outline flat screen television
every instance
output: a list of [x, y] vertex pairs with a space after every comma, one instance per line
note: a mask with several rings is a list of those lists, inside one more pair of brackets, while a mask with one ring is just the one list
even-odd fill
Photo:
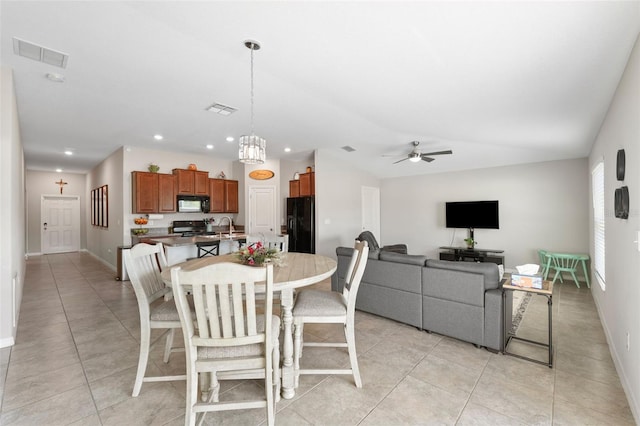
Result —
[[453, 202], [446, 202], [446, 228], [452, 228], [487, 229], [499, 229], [499, 204], [497, 199], [490, 201], [475, 201]]

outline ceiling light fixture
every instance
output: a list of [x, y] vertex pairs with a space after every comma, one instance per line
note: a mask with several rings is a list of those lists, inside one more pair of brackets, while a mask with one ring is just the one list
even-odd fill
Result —
[[291, 148], [287, 147], [283, 149], [285, 150], [284, 151], [288, 153], [291, 152]]
[[58, 173], [61, 173], [63, 170], [59, 168], [58, 167], [55, 171]]
[[417, 162], [421, 161], [421, 157], [420, 153], [416, 152], [414, 152], [409, 155], [409, 161], [413, 162]]
[[158, 141], [163, 140], [163, 136], [159, 134], [155, 134], [153, 137], [154, 139]]
[[230, 136], [229, 135], [226, 139], [227, 142], [233, 142], [235, 140], [234, 137]]
[[207, 144], [209, 145], [206, 145], [206, 148], [210, 150], [211, 150], [215, 147], [211, 144]]
[[251, 134], [241, 136], [239, 140], [239, 161], [246, 164], [262, 164], [265, 162], [266, 152], [266, 140], [254, 134], [254, 95], [253, 60], [254, 50], [260, 50], [260, 45], [257, 41], [247, 40], [243, 44], [251, 50]]
[[65, 155], [69, 156], [73, 155], [73, 151], [69, 150], [65, 150], [64, 153]]

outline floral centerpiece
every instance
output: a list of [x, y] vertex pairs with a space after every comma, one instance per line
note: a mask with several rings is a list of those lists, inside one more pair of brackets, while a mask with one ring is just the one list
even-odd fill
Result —
[[272, 263], [275, 265], [280, 265], [281, 263], [280, 251], [276, 248], [265, 247], [261, 242], [258, 242], [242, 249], [236, 253], [239, 260], [244, 264], [252, 266], [262, 266], [266, 263]]

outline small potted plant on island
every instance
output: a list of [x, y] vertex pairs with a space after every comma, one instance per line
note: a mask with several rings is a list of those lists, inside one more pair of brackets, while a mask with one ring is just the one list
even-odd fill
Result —
[[470, 249], [474, 249], [474, 247], [477, 243], [473, 238], [469, 237], [467, 238], [464, 239], [464, 240], [467, 245], [467, 248]]

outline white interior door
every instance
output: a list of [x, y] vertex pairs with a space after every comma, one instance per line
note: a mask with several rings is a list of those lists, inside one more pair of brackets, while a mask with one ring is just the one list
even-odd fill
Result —
[[280, 234], [280, 230], [277, 226], [276, 204], [276, 189], [272, 186], [254, 186], [249, 188], [249, 218], [248, 233], [253, 234]]
[[373, 233], [377, 240], [380, 242], [381, 238], [380, 233], [380, 195], [379, 188], [362, 186], [361, 190], [362, 202], [362, 231], [367, 230]]
[[43, 254], [78, 251], [80, 248], [80, 201], [78, 196], [42, 196], [41, 201], [41, 250]]

